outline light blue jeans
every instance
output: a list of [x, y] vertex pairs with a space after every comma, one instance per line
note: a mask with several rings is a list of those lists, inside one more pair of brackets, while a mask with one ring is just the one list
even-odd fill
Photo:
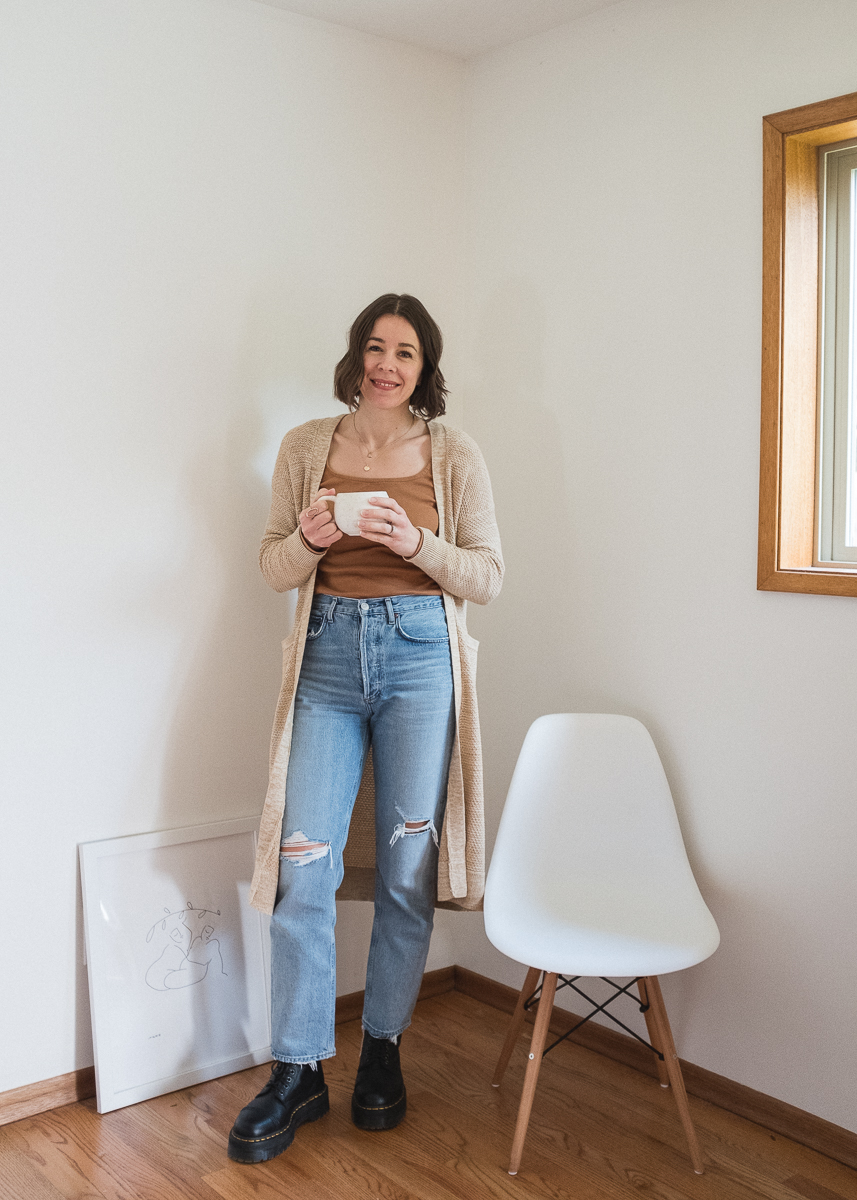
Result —
[[282, 1061], [309, 1062], [334, 1056], [336, 890], [343, 879], [343, 855], [351, 814], [368, 750], [372, 746], [376, 799], [376, 842], [375, 911], [367, 971], [363, 1025], [375, 1037], [395, 1037], [409, 1025], [423, 973], [433, 924], [438, 858], [437, 844], [443, 816], [455, 721], [449, 637], [441, 596], [401, 596], [367, 601], [318, 595], [314, 599], [297, 691], [287, 782], [277, 901], [271, 924], [272, 962], [272, 1054]]

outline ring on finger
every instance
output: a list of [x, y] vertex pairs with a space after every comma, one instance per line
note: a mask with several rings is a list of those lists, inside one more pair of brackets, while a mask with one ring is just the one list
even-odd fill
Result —
[[392, 536], [392, 535], [394, 531], [394, 524], [390, 521], [388, 522], [389, 526], [389, 531], [388, 536]]

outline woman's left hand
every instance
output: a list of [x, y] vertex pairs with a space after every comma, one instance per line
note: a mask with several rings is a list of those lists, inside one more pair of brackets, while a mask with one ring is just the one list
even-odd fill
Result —
[[407, 559], [417, 552], [421, 538], [420, 530], [412, 525], [405, 511], [392, 497], [372, 497], [371, 507], [361, 510], [359, 525], [362, 536], [368, 540], [387, 546], [396, 553]]

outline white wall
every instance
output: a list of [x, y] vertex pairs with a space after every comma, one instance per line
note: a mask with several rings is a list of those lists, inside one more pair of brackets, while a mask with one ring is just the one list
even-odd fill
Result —
[[[466, 334], [474, 349], [465, 424], [484, 448], [495, 481], [508, 578], [497, 604], [471, 613], [470, 626], [481, 639], [480, 698], [492, 830], [524, 731], [535, 716], [546, 711], [624, 711], [646, 722], [666, 763], [698, 880], [723, 932], [722, 948], [709, 962], [666, 983], [681, 1054], [703, 1066], [854, 1130], [857, 1061], [854, 729], [857, 715], [857, 608], [851, 599], [760, 593], [755, 590], [760, 354], [761, 116], [854, 90], [857, 6], [845, 0], [686, 0], [650, 3], [633, 0], [485, 57], [472, 67], [469, 139], [471, 323]], [[523, 973], [486, 945], [477, 916], [462, 918], [458, 962], [517, 985]]]
[[[285, 429], [311, 416], [343, 410], [331, 397], [332, 371], [355, 313], [382, 291], [415, 291], [447, 328], [456, 325], [461, 288], [462, 66], [450, 59], [302, 18], [247, 0], [23, 0], [3, 5], [0, 72], [4, 208], [0, 279], [4, 409], [0, 479], [8, 522], [2, 551], [4, 618], [2, 951], [0, 1091], [92, 1063], [76, 875], [78, 842], [257, 813], [264, 796], [269, 735], [279, 680], [279, 642], [290, 626], [290, 601], [266, 588], [256, 565], [274, 455]], [[358, 948], [367, 936], [361, 905], [343, 906], [341, 991], [362, 987]], [[453, 961], [442, 930], [430, 965]]]
[[[704, 966], [666, 984], [682, 1054], [704, 1066], [854, 1129], [855, 1005], [853, 737], [855, 650], [852, 600], [755, 592], [760, 274], [760, 116], [852, 90], [857, 10], [850, 0], [628, 1], [469, 66], [467, 263], [463, 261], [463, 68], [456, 62], [240, 0], [25, 0], [5, 4], [0, 70], [4, 195], [0, 335], [6, 372], [0, 485], [14, 521], [4, 544], [4, 842], [2, 959], [15, 985], [0, 992], [5, 1041], [0, 1091], [92, 1062], [76, 893], [77, 842], [259, 811], [288, 601], [266, 590], [255, 564], [273, 454], [283, 429], [330, 410], [330, 370], [355, 310], [384, 289], [421, 294], [449, 335], [448, 371], [493, 472], [509, 573], [501, 599], [470, 617], [482, 648], [480, 677], [490, 828], [494, 830], [518, 745], [535, 715], [558, 709], [631, 712], [649, 725], [666, 763], [699, 880], [723, 931], [723, 948]], [[455, 961], [513, 983], [522, 973], [487, 946], [479, 916], [442, 914], [430, 967]], [[343, 904], [340, 991], [360, 988], [369, 908]]]

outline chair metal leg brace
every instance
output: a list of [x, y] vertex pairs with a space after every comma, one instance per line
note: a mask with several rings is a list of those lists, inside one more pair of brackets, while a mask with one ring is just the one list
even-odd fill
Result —
[[511, 1175], [517, 1175], [527, 1131], [551, 1016], [557, 980], [557, 973], [546, 973], [544, 978], [519, 1108], [513, 1141], [510, 1165], [507, 1172]]

